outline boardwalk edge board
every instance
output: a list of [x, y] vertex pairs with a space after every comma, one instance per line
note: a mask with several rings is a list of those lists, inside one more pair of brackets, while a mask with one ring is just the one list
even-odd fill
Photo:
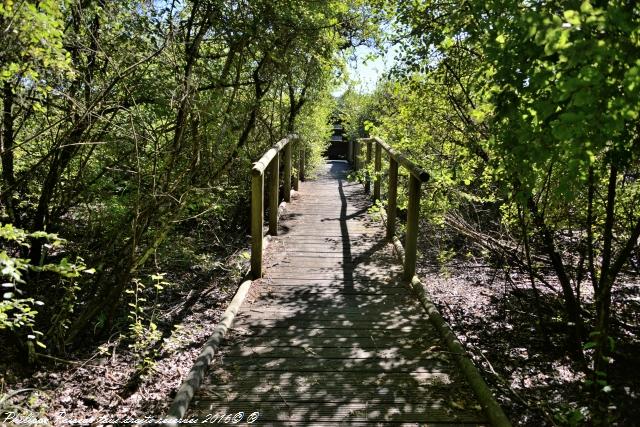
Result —
[[[499, 427], [511, 427], [511, 423], [476, 367], [469, 357], [466, 351], [448, 324], [444, 319], [431, 299], [424, 285], [417, 276], [414, 276], [409, 285], [416, 295], [428, 315], [429, 319], [436, 328], [445, 342], [449, 350], [453, 355], [458, 365], [467, 379], [480, 403], [492, 426]], [[402, 263], [404, 259], [404, 249], [399, 239], [393, 235], [393, 244], [396, 254]], [[382, 212], [382, 220], [386, 223], [386, 218]]]
[[[205, 344], [191, 369], [179, 389], [168, 411], [167, 418], [178, 420], [183, 418], [196, 392], [199, 388], [217, 349], [220, 345], [227, 332], [231, 327], [236, 316], [247, 295], [252, 283], [252, 280], [245, 280], [239, 287], [235, 295], [228, 306], [214, 330], [211, 336]], [[177, 426], [177, 423], [166, 423], [167, 426]]]

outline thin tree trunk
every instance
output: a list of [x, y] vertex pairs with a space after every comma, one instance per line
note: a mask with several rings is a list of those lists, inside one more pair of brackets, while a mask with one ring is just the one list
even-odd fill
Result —
[[552, 265], [560, 283], [564, 299], [565, 307], [569, 323], [569, 348], [574, 355], [577, 362], [585, 368], [587, 367], [582, 349], [582, 344], [584, 337], [584, 328], [582, 318], [580, 312], [580, 303], [576, 298], [572, 288], [570, 279], [567, 273], [561, 257], [556, 248], [553, 235], [539, 211], [536, 203], [532, 196], [529, 196], [527, 203], [535, 226], [541, 235], [544, 248], [551, 261]]
[[10, 81], [4, 81], [2, 94], [3, 100], [2, 131], [0, 135], [0, 152], [2, 168], [2, 177], [4, 185], [3, 197], [0, 201], [5, 207], [8, 216], [10, 221], [15, 224], [17, 219], [14, 208], [14, 189], [15, 185], [14, 164], [14, 128], [13, 104], [14, 96]]

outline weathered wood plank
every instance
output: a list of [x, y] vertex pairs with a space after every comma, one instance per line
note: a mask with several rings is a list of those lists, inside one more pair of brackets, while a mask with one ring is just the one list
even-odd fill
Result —
[[354, 295], [374, 296], [397, 295], [405, 295], [406, 291], [402, 287], [396, 286], [386, 286], [382, 284], [374, 287], [357, 284], [357, 287], [350, 287], [344, 288], [342, 284], [333, 286], [312, 284], [313, 285], [304, 285], [302, 284], [289, 286], [281, 284], [279, 285], [265, 285], [261, 290], [260, 297], [268, 298], [277, 296], [290, 297], [292, 296], [304, 298], [310, 296], [314, 296], [326, 298], [337, 295], [341, 296]]
[[[335, 373], [348, 373], [352, 374], [359, 373], [378, 374], [378, 384], [387, 379], [387, 374], [395, 374], [402, 373], [407, 374], [424, 373], [446, 373], [448, 376], [435, 376], [440, 380], [449, 380], [449, 376], [455, 374], [455, 365], [448, 360], [448, 356], [440, 354], [438, 358], [427, 359], [423, 358], [407, 358], [377, 359], [373, 358], [365, 359], [345, 359], [301, 358], [256, 358], [225, 356], [219, 372], [252, 371], [261, 371], [260, 376], [266, 371], [309, 373], [326, 373], [321, 380], [326, 381], [330, 378], [335, 377]], [[364, 377], [360, 375], [356, 379], [361, 384]], [[342, 375], [339, 380], [344, 382], [344, 375]]]
[[240, 314], [234, 324], [234, 329], [238, 328], [277, 329], [281, 328], [290, 330], [307, 329], [345, 329], [354, 330], [363, 329], [388, 330], [406, 331], [406, 328], [429, 328], [431, 323], [426, 319], [402, 318], [385, 320], [341, 319], [327, 319], [315, 320], [291, 318], [273, 318], [265, 317], [259, 318]]
[[314, 294], [295, 291], [289, 294], [277, 293], [278, 294], [268, 293], [261, 294], [260, 300], [250, 304], [253, 308], [265, 305], [274, 305], [280, 307], [293, 303], [297, 303], [302, 308], [312, 305], [316, 306], [342, 304], [349, 304], [364, 307], [370, 304], [381, 304], [393, 306], [400, 304], [414, 305], [415, 304], [411, 297], [404, 294], [372, 294], [366, 295], [354, 293], [332, 294]]
[[376, 328], [361, 328], [357, 329], [345, 328], [298, 328], [294, 327], [282, 328], [257, 328], [235, 327], [228, 337], [246, 337], [250, 336], [257, 337], [303, 337], [310, 338], [314, 337], [323, 338], [368, 338], [372, 337], [377, 340], [384, 337], [391, 339], [399, 338], [402, 339], [422, 339], [427, 336], [430, 338], [430, 345], [437, 348], [439, 343], [439, 337], [435, 329], [425, 329], [424, 325], [408, 326], [390, 329]]
[[[317, 255], [315, 256], [309, 256], [287, 257], [287, 259], [281, 261], [276, 264], [271, 266], [273, 269], [287, 267], [291, 267], [300, 269], [305, 268], [318, 268], [329, 267], [343, 269], [341, 268], [355, 269], [361, 266], [374, 266], [380, 268], [387, 266], [390, 261], [395, 260], [390, 256], [382, 256], [371, 259], [367, 257], [355, 257], [349, 256], [347, 260], [336, 257], [329, 257]], [[393, 266], [392, 269], [398, 270], [400, 266]]]
[[372, 336], [357, 337], [333, 336], [306, 336], [302, 335], [294, 336], [240, 336], [236, 335], [233, 342], [235, 346], [249, 347], [253, 348], [262, 346], [279, 347], [300, 347], [316, 349], [319, 348], [327, 349], [334, 348], [340, 348], [351, 349], [355, 348], [364, 349], [372, 349], [376, 350], [385, 348], [410, 349], [414, 346], [427, 346], [432, 345], [438, 339], [437, 332], [434, 331], [430, 334], [423, 334], [411, 336], [380, 336], [376, 337]]
[[355, 271], [348, 271], [346, 275], [344, 271], [331, 271], [328, 269], [307, 269], [285, 268], [269, 271], [264, 277], [274, 280], [285, 279], [323, 279], [354, 281], [366, 278], [370, 280], [377, 281], [381, 284], [388, 280], [396, 280], [400, 275], [400, 267], [394, 271], [396, 275], [392, 278], [385, 277], [384, 273], [371, 268], [365, 269], [360, 268]]
[[310, 421], [330, 423], [352, 421], [365, 421], [436, 422], [441, 421], [482, 422], [484, 418], [483, 414], [477, 410], [462, 409], [446, 406], [444, 402], [423, 403], [415, 404], [377, 403], [373, 404], [363, 403], [346, 403], [342, 404], [319, 402], [297, 402], [293, 401], [267, 402], [253, 402], [237, 400], [229, 404], [220, 404], [219, 400], [209, 401], [199, 399], [194, 402], [194, 410], [195, 414], [220, 413], [226, 414], [241, 411], [256, 411], [260, 413], [259, 421], [263, 423], [277, 421], [294, 421], [303, 422]]
[[248, 318], [263, 319], [294, 319], [300, 321], [318, 321], [335, 320], [358, 321], [392, 321], [397, 317], [401, 316], [412, 321], [421, 320], [425, 320], [424, 313], [418, 310], [413, 310], [410, 312], [400, 309], [390, 310], [380, 313], [362, 313], [362, 310], [356, 309], [344, 308], [340, 307], [336, 309], [323, 309], [312, 312], [301, 310], [287, 310], [279, 308], [270, 309], [261, 307], [255, 308], [250, 307], [245, 309], [238, 315], [238, 319]]
[[244, 357], [283, 358], [291, 357], [298, 358], [302, 357], [313, 358], [340, 359], [364, 359], [371, 358], [394, 359], [401, 356], [422, 357], [426, 357], [432, 352], [427, 349], [416, 348], [414, 345], [395, 345], [390, 347], [365, 349], [361, 348], [325, 347], [301, 346], [282, 347], [270, 346], [261, 346], [251, 347], [240, 344], [237, 345], [225, 347], [226, 354], [232, 356]]
[[[278, 387], [283, 390], [300, 387], [304, 387], [310, 391], [316, 390], [321, 394], [325, 386], [329, 389], [337, 389], [342, 385], [344, 389], [352, 391], [354, 396], [359, 396], [360, 388], [366, 389], [378, 386], [385, 389], [394, 389], [398, 391], [405, 389], [413, 390], [426, 389], [431, 386], [436, 394], [446, 390], [457, 393], [464, 393], [470, 389], [466, 383], [452, 382], [458, 379], [459, 374], [448, 366], [443, 365], [442, 369], [435, 367], [433, 371], [407, 372], [395, 372], [385, 369], [369, 372], [356, 372], [344, 369], [331, 372], [311, 372], [294, 370], [287, 372], [264, 371], [259, 373], [240, 370], [236, 373], [220, 368], [213, 370], [208, 383], [216, 382], [221, 387], [227, 389], [244, 389], [265, 387]], [[295, 363], [302, 359], [285, 359], [286, 362]], [[341, 399], [350, 398], [349, 393], [343, 393]], [[395, 361], [383, 360], [379, 363], [392, 363]], [[361, 360], [361, 364], [372, 360]], [[328, 363], [340, 361], [325, 360]], [[267, 363], [272, 359], [264, 359]]]

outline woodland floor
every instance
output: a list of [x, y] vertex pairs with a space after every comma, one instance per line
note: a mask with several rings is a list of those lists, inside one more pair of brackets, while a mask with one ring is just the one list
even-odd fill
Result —
[[[82, 420], [99, 420], [102, 415], [122, 419], [126, 417], [160, 416], [165, 413], [176, 389], [187, 372], [233, 294], [247, 261], [241, 249], [244, 237], [239, 232], [231, 245], [212, 244], [210, 235], [199, 231], [186, 237], [195, 253], [176, 253], [182, 242], [173, 241], [173, 251], [164, 255], [172, 261], [163, 267], [167, 271], [180, 272], [166, 277], [174, 285], [166, 288], [157, 306], [159, 327], [165, 340], [158, 344], [154, 364], [150, 372], [140, 378], [136, 375], [134, 355], [124, 332], [96, 343], [89, 351], [67, 354], [60, 360], [42, 359], [43, 365], [36, 369], [16, 364], [17, 354], [6, 350], [0, 353], [0, 409], [25, 413], [54, 420], [63, 412], [67, 418]], [[424, 255], [419, 270], [435, 302], [469, 352], [515, 425], [566, 425], [588, 406], [590, 396], [583, 384], [584, 378], [572, 365], [562, 346], [563, 324], [556, 315], [560, 302], [548, 291], [544, 292], [549, 343], [545, 343], [535, 326], [536, 314], [526, 276], [507, 267], [496, 268], [479, 258], [453, 258], [444, 263], [438, 261], [438, 242], [422, 241]], [[610, 380], [612, 387], [612, 414], [621, 426], [637, 425], [640, 415], [640, 340], [638, 336], [640, 321], [640, 285], [637, 276], [624, 280], [614, 296], [616, 311], [627, 326], [619, 333], [617, 350]], [[1, 348], [9, 348], [0, 338]], [[217, 264], [214, 259], [227, 259]]]
[[[549, 425], [580, 425], [580, 414], [587, 414], [590, 398], [588, 387], [584, 383], [585, 377], [571, 361], [564, 348], [565, 325], [559, 315], [562, 302], [551, 290], [541, 289], [541, 302], [547, 342], [535, 325], [539, 318], [528, 276], [514, 268], [507, 266], [496, 267], [480, 257], [455, 257], [444, 263], [438, 261], [438, 241], [422, 239], [423, 258], [418, 273], [427, 284], [432, 298], [473, 359], [514, 425], [534, 426]], [[612, 310], [626, 326], [616, 330], [616, 347], [609, 382], [612, 387], [610, 413], [614, 425], [625, 426], [640, 425], [640, 277], [636, 274], [625, 276], [614, 290]], [[457, 253], [469, 253], [474, 250], [457, 241]], [[555, 278], [547, 273], [547, 280], [553, 284]], [[426, 232], [423, 236], [436, 234]]]
[[156, 306], [158, 328], [163, 332], [163, 338], [154, 345], [154, 362], [147, 374], [139, 375], [135, 368], [137, 361], [136, 356], [129, 346], [132, 342], [127, 335], [126, 314], [121, 314], [121, 324], [115, 326], [116, 331], [110, 339], [96, 341], [82, 352], [72, 352], [58, 360], [41, 358], [42, 365], [36, 369], [16, 363], [20, 356], [12, 352], [0, 353], [0, 409], [38, 418], [46, 417], [54, 425], [61, 425], [61, 413], [66, 420], [77, 420], [85, 425], [102, 417], [123, 420], [127, 417], [164, 416], [175, 393], [232, 297], [243, 273], [247, 268], [247, 259], [242, 248], [244, 236], [237, 232], [235, 236], [217, 230], [217, 234], [210, 229], [192, 229], [173, 241], [158, 258], [166, 261], [158, 267], [162, 271], [172, 271], [165, 277], [170, 284], [164, 288]]

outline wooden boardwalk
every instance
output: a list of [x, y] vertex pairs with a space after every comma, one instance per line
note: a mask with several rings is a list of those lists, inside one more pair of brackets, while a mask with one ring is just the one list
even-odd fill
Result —
[[478, 402], [416, 298], [400, 279], [402, 268], [385, 241], [383, 226], [368, 215], [369, 199], [360, 185], [347, 180], [348, 164], [332, 161], [317, 180], [300, 183], [300, 193], [286, 207], [279, 231], [266, 252], [264, 278], [254, 282], [221, 351], [202, 387], [192, 401], [188, 416], [202, 418], [208, 414], [225, 414], [258, 412], [257, 425], [487, 425], [486, 418]]

